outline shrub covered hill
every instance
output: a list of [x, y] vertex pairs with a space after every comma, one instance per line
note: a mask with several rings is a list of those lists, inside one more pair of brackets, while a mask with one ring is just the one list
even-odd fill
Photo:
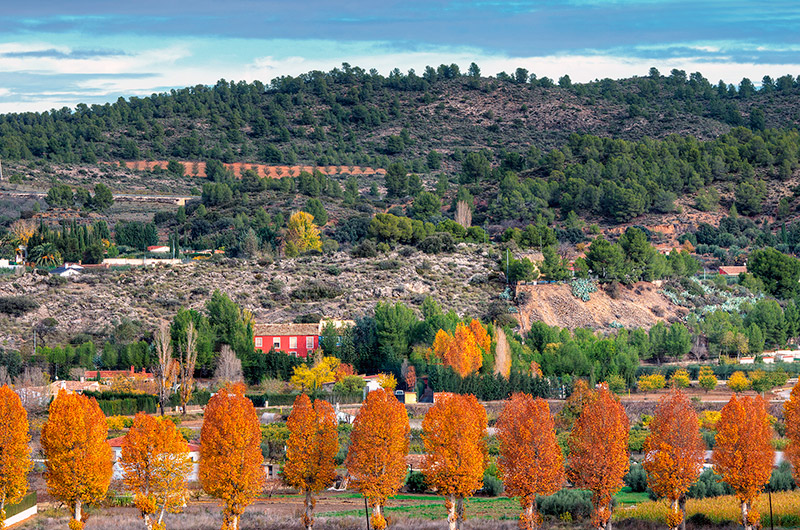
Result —
[[[350, 317], [370, 310], [376, 300], [392, 297], [414, 304], [429, 295], [459, 312], [495, 317], [509, 306], [498, 296], [508, 280], [568, 278], [571, 264], [578, 275], [631, 284], [641, 280], [686, 278], [700, 269], [744, 262], [752, 249], [770, 245], [787, 254], [800, 250], [800, 223], [796, 223], [800, 152], [800, 80], [791, 76], [727, 85], [677, 70], [664, 75], [653, 69], [643, 77], [576, 84], [567, 75], [555, 82], [522, 70], [486, 78], [474, 64], [463, 74], [455, 64], [387, 76], [345, 65], [336, 70], [275, 79], [269, 85], [225, 82], [78, 108], [0, 116], [0, 150], [6, 177], [0, 184], [0, 221], [7, 232], [1, 257], [10, 257], [21, 238], [19, 220], [32, 219], [27, 245], [30, 260], [41, 266], [113, 256], [134, 256], [146, 246], [169, 243], [179, 252], [223, 248], [227, 258], [251, 258], [253, 279], [236, 287], [241, 303], [262, 317], [281, 320], [315, 311]], [[2, 295], [29, 294], [40, 309], [25, 318], [44, 319], [63, 306], [56, 296], [96, 291], [108, 310], [88, 318], [95, 327], [133, 313], [142, 318], [155, 302], [166, 314], [179, 305], [202, 306], [206, 292], [229, 281], [192, 266], [191, 272], [97, 274], [65, 287], [38, 277], [5, 285]], [[146, 297], [133, 292], [108, 296], [107, 279], [121, 289], [134, 278], [148, 286], [178, 278], [171, 294]], [[186, 206], [130, 206], [125, 193], [194, 194]], [[260, 178], [248, 165], [308, 166], [309, 172], [280, 170], [279, 178]], [[309, 269], [307, 277], [287, 273], [282, 286], [261, 285], [264, 276], [285, 268]], [[549, 324], [567, 326], [565, 305], [534, 314], [522, 304], [526, 316], [556, 315]], [[606, 317], [586, 321], [628, 321], [624, 313], [609, 301]], [[673, 299], [652, 320], [680, 318]], [[683, 247], [686, 251], [659, 258], [652, 245]], [[169, 161], [163, 166], [138, 171], [132, 162]], [[370, 285], [353, 286], [361, 269], [370, 271]], [[22, 198], [7, 192], [39, 190], [47, 196]], [[204, 177], [193, 174], [194, 162], [204, 162]], [[342, 166], [326, 175], [314, 167]], [[300, 261], [282, 263], [275, 258], [299, 256]], [[301, 209], [314, 219], [291, 218]], [[241, 265], [225, 262], [218, 266], [232, 271]], [[209, 285], [187, 285], [190, 276]], [[440, 265], [459, 271], [452, 279]]]

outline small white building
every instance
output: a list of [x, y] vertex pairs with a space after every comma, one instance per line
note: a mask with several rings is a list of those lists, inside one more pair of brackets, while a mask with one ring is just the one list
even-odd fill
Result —
[[78, 276], [83, 269], [83, 267], [79, 265], [75, 264], [70, 264], [66, 263], [61, 267], [59, 267], [50, 271], [50, 274], [53, 275], [70, 278], [71, 277]]
[[[107, 440], [112, 449], [114, 454], [113, 459], [113, 473], [112, 478], [115, 480], [122, 480], [124, 477], [124, 472], [119, 461], [121, 456], [123, 437], [119, 437]], [[193, 464], [192, 469], [185, 479], [189, 482], [195, 482], [198, 480], [200, 453], [200, 445], [189, 442], [188, 445], [189, 456]]]

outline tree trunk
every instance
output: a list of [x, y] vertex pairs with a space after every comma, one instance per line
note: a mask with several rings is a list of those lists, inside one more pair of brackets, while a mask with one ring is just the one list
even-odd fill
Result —
[[77, 499], [74, 506], [74, 516], [73, 518], [78, 521], [81, 521], [82, 515], [82, 501], [79, 499]]
[[383, 530], [387, 525], [385, 519], [383, 515], [383, 506], [377, 502], [373, 507], [373, 513], [372, 518], [373, 526], [373, 530]]
[[748, 520], [749, 512], [749, 507], [747, 502], [743, 501], [741, 504], [741, 509], [742, 519], [744, 530], [752, 530], [752, 523]]
[[305, 495], [304, 503], [305, 509], [305, 513], [303, 519], [304, 525], [307, 530], [312, 530], [314, 521], [313, 517], [313, 513], [315, 502], [311, 490], [306, 490]]
[[523, 513], [523, 518], [520, 522], [520, 528], [523, 530], [534, 530], [534, 504], [535, 503], [531, 502], [524, 508]]
[[681, 530], [686, 530], [686, 495], [682, 495], [679, 499], [679, 507], [682, 514]]
[[608, 519], [605, 526], [605, 530], [612, 530], [612, 513], [613, 503], [610, 499], [607, 505], [608, 515]]
[[456, 503], [456, 529], [461, 530], [464, 519], [464, 497], [458, 497]]
[[449, 530], [457, 530], [457, 518], [455, 498], [454, 495], [448, 495], [445, 502], [445, 506], [448, 513], [448, 525]]
[[153, 522], [151, 516], [151, 514], [143, 514], [143, 518], [145, 526], [147, 530], [152, 530], [153, 526]]

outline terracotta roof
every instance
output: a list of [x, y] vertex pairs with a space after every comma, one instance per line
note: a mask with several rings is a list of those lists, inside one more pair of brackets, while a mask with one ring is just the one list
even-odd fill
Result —
[[719, 273], [727, 275], [737, 275], [741, 273], [747, 273], [747, 265], [743, 266], [723, 266], [719, 267]]
[[283, 324], [256, 324], [254, 328], [254, 336], [298, 336], [319, 335], [319, 323], [307, 324], [285, 323]]

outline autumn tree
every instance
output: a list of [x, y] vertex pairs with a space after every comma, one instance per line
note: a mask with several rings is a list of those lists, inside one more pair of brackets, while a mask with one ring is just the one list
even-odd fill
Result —
[[390, 391], [380, 389], [368, 393], [355, 419], [350, 439], [350, 445], [345, 463], [354, 488], [366, 497], [373, 510], [370, 520], [373, 528], [380, 530], [386, 527], [383, 508], [388, 498], [395, 495], [403, 484], [407, 473], [405, 458], [408, 452], [410, 430], [407, 412], [404, 405], [400, 403]]
[[695, 483], [703, 468], [705, 446], [700, 435], [698, 416], [685, 394], [675, 388], [670, 394], [662, 397], [650, 425], [651, 434], [645, 439], [644, 452], [649, 456], [642, 462], [648, 476], [648, 484], [656, 495], [666, 498], [671, 507], [666, 520], [670, 529], [677, 529], [685, 521], [685, 498], [690, 486]]
[[303, 392], [310, 391], [314, 396], [325, 383], [330, 383], [335, 381], [337, 376], [337, 372], [340, 365], [340, 359], [330, 356], [323, 358], [310, 367], [305, 363], [294, 368], [292, 376], [290, 380], [291, 384]]
[[172, 342], [168, 323], [163, 322], [160, 326], [154, 337], [154, 342], [156, 354], [155, 378], [157, 395], [159, 400], [160, 414], [164, 416], [164, 405], [169, 398], [171, 388], [176, 378], [178, 369], [172, 355]]
[[523, 512], [520, 516], [520, 529], [531, 530], [540, 526], [541, 519], [536, 506], [536, 495], [547, 496], [557, 492], [564, 481], [564, 459], [555, 434], [555, 425], [546, 401], [523, 393], [514, 393], [506, 403], [498, 419], [496, 426], [500, 449], [500, 455], [497, 464], [508, 497], [519, 497]]
[[123, 439], [120, 460], [120, 464], [124, 472], [124, 482], [126, 487], [134, 496], [134, 503], [139, 510], [147, 530], [163, 530], [165, 526], [163, 520], [166, 513], [179, 513], [188, 499], [187, 476], [191, 471], [193, 465], [189, 455], [187, 444], [173, 422], [164, 417], [156, 418], [141, 411], [135, 416], [132, 427]]
[[336, 415], [331, 405], [325, 400], [315, 400], [313, 406], [307, 394], [300, 394], [295, 400], [286, 425], [290, 433], [286, 445], [286, 463], [283, 469], [283, 479], [286, 484], [302, 491], [305, 495], [303, 523], [307, 530], [313, 529], [313, 510], [316, 502], [314, 495], [333, 483], [336, 476], [334, 459], [338, 451], [338, 436]]
[[753, 503], [770, 479], [774, 460], [774, 450], [771, 444], [772, 429], [768, 419], [765, 400], [759, 396], [754, 397], [746, 396], [741, 398], [734, 394], [723, 408], [718, 422], [712, 459], [715, 469], [725, 482], [732, 487], [741, 505], [741, 522], [746, 530], [760, 526], [760, 515], [753, 507]]
[[458, 323], [453, 334], [441, 329], [437, 333], [433, 344], [429, 352], [429, 356], [441, 362], [447, 366], [451, 366], [462, 378], [478, 371], [483, 364], [483, 354], [490, 352], [491, 340], [486, 330], [478, 321], [473, 319], [469, 325]]
[[292, 214], [289, 219], [287, 228], [285, 252], [287, 256], [294, 256], [312, 250], [321, 250], [320, 230], [314, 222], [314, 216], [304, 211], [300, 211]]
[[187, 405], [191, 397], [194, 384], [194, 373], [197, 360], [197, 332], [193, 322], [189, 321], [186, 333], [186, 341], [181, 352], [180, 381], [180, 398], [182, 415], [185, 415]]
[[486, 445], [487, 414], [484, 408], [473, 395], [446, 394], [432, 406], [426, 414], [422, 424], [422, 436], [426, 452], [423, 469], [427, 484], [437, 489], [438, 493], [445, 496], [445, 506], [448, 511], [448, 522], [451, 530], [460, 528], [464, 518], [464, 499], [482, 487], [483, 474], [487, 466], [488, 456]]
[[595, 509], [592, 520], [594, 526], [600, 529], [611, 530], [612, 496], [624, 486], [623, 479], [629, 468], [628, 436], [629, 432], [629, 422], [621, 403], [610, 391], [607, 386], [602, 385], [598, 391], [591, 394], [582, 411], [576, 420], [569, 439], [569, 463], [567, 474], [570, 481], [577, 487], [592, 491]]
[[559, 427], [566, 430], [571, 430], [575, 422], [582, 412], [584, 408], [594, 397], [594, 391], [588, 385], [585, 380], [577, 379], [574, 383], [570, 394], [561, 410], [556, 417], [556, 422]]
[[95, 399], [61, 390], [50, 406], [48, 418], [42, 429], [41, 442], [46, 462], [45, 477], [49, 493], [69, 507], [72, 513], [69, 530], [82, 529], [84, 520], [83, 505], [98, 502], [106, 495], [112, 476], [112, 449], [106, 441], [108, 432], [106, 419]]
[[239, 520], [245, 509], [259, 493], [264, 483], [263, 459], [260, 447], [261, 441], [261, 432], [257, 415], [252, 402], [244, 396], [245, 386], [241, 383], [221, 388], [209, 401], [205, 410], [201, 436], [199, 475], [200, 483], [204, 491], [223, 501], [223, 521], [222, 530], [239, 530]]
[[0, 529], [4, 526], [6, 504], [18, 503], [24, 496], [27, 490], [27, 475], [32, 467], [29, 444], [30, 440], [27, 413], [23, 407], [20, 399], [9, 386], [3, 385], [0, 389]]
[[785, 454], [792, 466], [794, 476], [796, 482], [800, 482], [800, 381], [793, 388], [790, 395], [790, 399], [784, 404], [784, 411], [786, 431], [785, 434], [789, 441]]

